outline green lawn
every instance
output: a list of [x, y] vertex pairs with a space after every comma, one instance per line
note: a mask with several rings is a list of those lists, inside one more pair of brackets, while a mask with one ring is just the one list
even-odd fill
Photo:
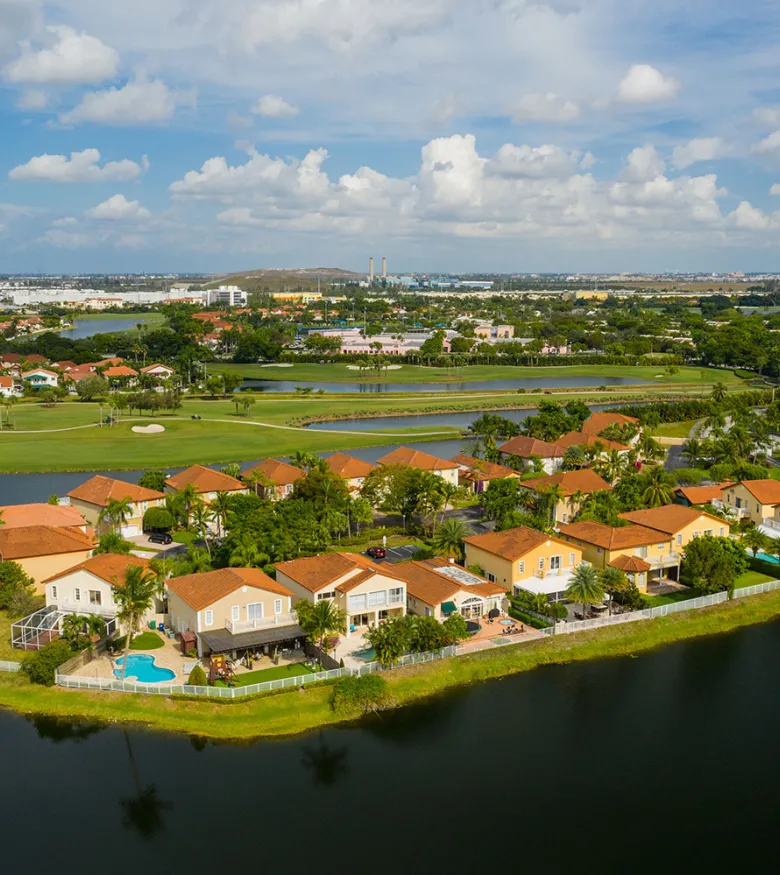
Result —
[[140, 634], [134, 638], [129, 649], [136, 651], [140, 651], [160, 649], [164, 646], [164, 639], [155, 631], [149, 630]]
[[668, 604], [670, 604], [695, 598], [703, 594], [697, 590], [688, 588], [687, 589], [664, 595], [650, 596], [646, 597], [648, 607], [653, 608]]
[[656, 428], [652, 434], [656, 437], [664, 437], [687, 438], [691, 429], [697, 420], [686, 421], [674, 423], [663, 423]]
[[246, 686], [284, 678], [298, 677], [315, 672], [303, 663], [289, 665], [277, 666], [272, 668], [250, 672], [236, 676], [235, 680], [237, 686]]
[[[632, 656], [683, 640], [733, 631], [742, 627], [776, 620], [780, 614], [780, 591], [727, 602], [716, 607], [677, 614], [653, 620], [612, 626], [570, 635], [563, 635], [514, 646], [500, 647], [456, 658], [385, 672], [389, 694], [400, 706], [459, 686], [551, 665], [558, 665], [594, 659]], [[44, 714], [54, 717], [95, 720], [113, 724], [123, 722], [143, 724], [146, 728], [181, 732], [210, 738], [243, 739], [300, 733], [345, 720], [354, 719], [354, 715], [339, 716], [330, 707], [331, 686], [320, 685], [284, 693], [266, 695], [221, 706], [212, 701], [133, 695], [110, 695], [35, 686], [22, 677], [0, 674], [0, 705], [28, 714]]]
[[165, 316], [161, 313], [90, 313], [88, 314], [78, 314], [74, 316], [73, 321], [78, 322], [84, 321], [125, 320], [131, 319], [136, 323], [161, 323], [165, 321]]
[[[735, 588], [743, 588], [757, 585], [777, 579], [768, 575], [754, 571], [746, 572], [738, 578], [735, 584]], [[778, 569], [778, 573], [780, 576], [780, 566]]]
[[[399, 370], [382, 371], [381, 382], [404, 383], [466, 381], [501, 379], [590, 376], [605, 377], [628, 377], [636, 380], [678, 385], [684, 384], [707, 385], [717, 382], [736, 385], [742, 381], [729, 370], [683, 367], [673, 376], [663, 376], [664, 365], [635, 367], [615, 365], [581, 365], [546, 367], [521, 367], [505, 365], [472, 365], [459, 368], [442, 368], [403, 364]], [[349, 369], [348, 364], [339, 362], [325, 365], [314, 363], [294, 364], [290, 367], [263, 367], [257, 364], [226, 364], [218, 369], [239, 373], [248, 378], [268, 380], [285, 380], [307, 382], [377, 382], [377, 375], [372, 372], [360, 377], [359, 371]]]

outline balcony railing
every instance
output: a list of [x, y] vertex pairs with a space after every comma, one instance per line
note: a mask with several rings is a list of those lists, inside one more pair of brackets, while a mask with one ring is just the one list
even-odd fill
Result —
[[773, 518], [764, 518], [762, 524], [764, 526], [774, 530], [780, 531], [780, 520]]
[[239, 621], [225, 620], [225, 629], [233, 634], [238, 634], [254, 630], [271, 628], [275, 626], [285, 626], [297, 623], [297, 613], [293, 611], [289, 613], [276, 614], [270, 617]]
[[64, 613], [71, 613], [86, 616], [94, 614], [104, 618], [116, 617], [117, 609], [114, 605], [108, 605], [92, 604], [87, 601], [63, 600], [59, 600], [56, 605], [56, 609]]
[[638, 556], [638, 557], [649, 563], [652, 567], [656, 568], [679, 564], [680, 560], [680, 554], [676, 552], [653, 557], [649, 556]]

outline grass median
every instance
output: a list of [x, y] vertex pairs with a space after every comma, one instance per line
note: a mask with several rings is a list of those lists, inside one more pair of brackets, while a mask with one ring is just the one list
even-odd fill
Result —
[[[776, 620], [780, 614], [780, 590], [766, 594], [732, 601], [710, 608], [682, 613], [652, 620], [602, 628], [572, 635], [566, 635], [397, 670], [386, 673], [391, 695], [402, 705], [467, 684], [522, 672], [546, 665], [557, 665], [593, 659], [632, 656], [683, 640], [730, 632], [747, 626]], [[262, 696], [249, 700], [223, 703], [112, 693], [91, 693], [33, 686], [20, 676], [0, 674], [0, 705], [24, 713], [114, 723], [133, 723], [152, 729], [187, 733], [219, 739], [244, 739], [297, 734], [340, 721], [329, 706], [331, 688], [327, 685]]]

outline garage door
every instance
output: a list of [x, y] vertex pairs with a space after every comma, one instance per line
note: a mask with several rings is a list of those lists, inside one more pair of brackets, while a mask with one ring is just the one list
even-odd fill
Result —
[[137, 536], [141, 534], [139, 526], [135, 525], [126, 526], [121, 529], [122, 536], [128, 538]]

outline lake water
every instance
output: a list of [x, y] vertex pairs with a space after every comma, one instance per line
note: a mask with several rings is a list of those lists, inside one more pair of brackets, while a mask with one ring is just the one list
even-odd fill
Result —
[[541, 390], [553, 388], [597, 388], [601, 386], [626, 386], [649, 385], [650, 381], [630, 377], [564, 376], [527, 378], [463, 381], [443, 383], [402, 383], [362, 381], [340, 383], [336, 382], [303, 382], [287, 380], [268, 380], [246, 379], [242, 385], [243, 389], [261, 390], [268, 393], [294, 393], [298, 387], [324, 390], [329, 393], [362, 393], [371, 394], [399, 392], [403, 393], [493, 391], [514, 391], [520, 388], [531, 390]]
[[126, 318], [99, 319], [76, 319], [73, 328], [59, 332], [61, 336], [74, 340], [88, 338], [97, 334], [113, 333], [134, 330], [139, 323], [147, 324], [151, 328], [155, 321], [146, 320], [140, 313]]
[[55, 868], [60, 875], [81, 875], [104, 867], [114, 875], [242, 872], [409, 875], [492, 871], [561, 873], [722, 872], [757, 873], [776, 871], [778, 858], [776, 831], [780, 794], [780, 701], [775, 670], [780, 658], [780, 623], [721, 636], [678, 644], [641, 657], [553, 667], [466, 688], [352, 726], [328, 729], [296, 738], [237, 745], [208, 743], [199, 739], [0, 714], [0, 748], [5, 752], [0, 800], [4, 872], [36, 873]]

